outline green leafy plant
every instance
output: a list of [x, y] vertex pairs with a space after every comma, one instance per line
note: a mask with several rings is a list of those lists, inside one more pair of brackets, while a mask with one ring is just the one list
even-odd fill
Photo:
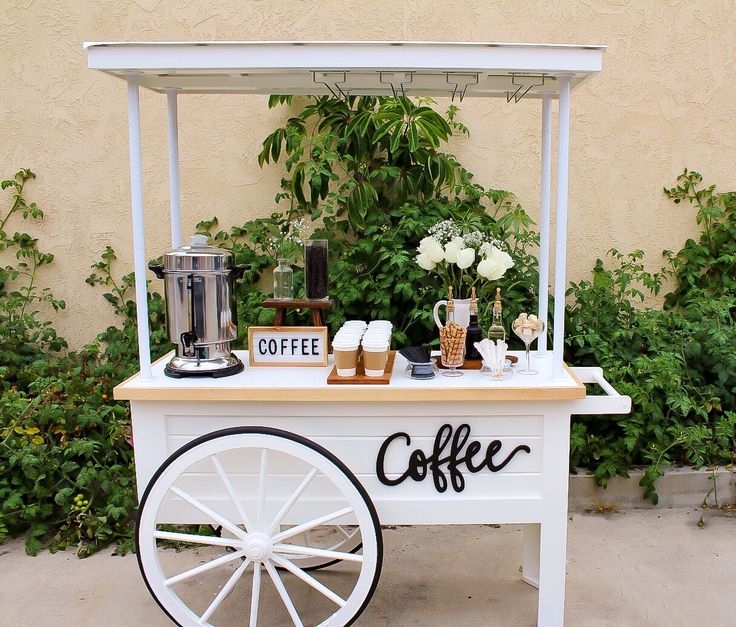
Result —
[[[343, 99], [325, 96], [310, 98], [299, 114], [290, 118], [285, 126], [274, 131], [264, 140], [259, 159], [260, 164], [278, 161], [283, 153], [286, 158], [285, 165], [289, 178], [284, 181], [285, 191], [292, 193], [300, 206], [315, 209], [313, 217], [318, 218], [323, 214], [339, 216], [346, 213], [351, 224], [358, 228], [364, 227], [370, 210], [381, 211], [388, 205], [431, 198], [444, 188], [454, 186], [458, 165], [453, 156], [438, 151], [440, 144], [452, 135], [452, 122], [432, 109], [426, 99], [416, 103], [405, 97], [394, 98], [354, 97]], [[271, 97], [269, 106], [292, 101], [291, 97]]]
[[[2, 185], [13, 192], [12, 206], [2, 222], [2, 251], [15, 252], [16, 265], [6, 264], [3, 271], [0, 328], [2, 351], [17, 350], [18, 359], [5, 359], [0, 370], [0, 540], [25, 532], [27, 553], [34, 554], [43, 546], [54, 550], [75, 546], [81, 558], [115, 541], [119, 553], [132, 547], [132, 522], [136, 501], [128, 405], [112, 401], [112, 387], [135, 368], [137, 362], [134, 305], [126, 295], [132, 284], [132, 275], [114, 282], [111, 271], [115, 255], [111, 248], [106, 251], [88, 282], [112, 287], [105, 297], [123, 319], [122, 328], [112, 327], [80, 351], [64, 352], [66, 344], [42, 314], [64, 306], [50, 291], [37, 288], [37, 275], [51, 264], [53, 257], [38, 250], [36, 238], [26, 234], [9, 236], [4, 232], [14, 216], [34, 221], [43, 217], [41, 209], [25, 200], [26, 184], [36, 176], [26, 169]], [[153, 293], [150, 302], [154, 326], [163, 320], [162, 299]], [[154, 329], [154, 350], [160, 350], [161, 330]]]
[[[592, 280], [573, 283], [568, 293], [575, 300], [568, 308], [568, 357], [578, 365], [601, 365], [616, 388], [632, 397], [632, 414], [623, 417], [583, 416], [573, 418], [571, 446], [572, 464], [589, 467], [602, 486], [615, 474], [626, 476], [629, 468], [640, 465], [645, 469], [641, 482], [645, 497], [657, 503], [656, 482], [667, 465], [711, 466], [732, 464], [736, 455], [736, 426], [733, 420], [736, 404], [736, 290], [723, 276], [729, 273], [732, 261], [727, 250], [733, 242], [734, 217], [732, 209], [733, 193], [717, 194], [713, 186], [699, 191], [700, 175], [686, 170], [678, 179], [678, 186], [664, 192], [677, 203], [687, 199], [696, 209], [696, 220], [704, 229], [699, 242], [688, 240], [677, 254], [663, 252], [670, 265], [653, 275], [644, 269], [641, 250], [625, 255], [615, 250], [609, 251], [615, 265], [610, 269], [599, 259], [595, 265]], [[667, 277], [674, 282], [674, 290], [667, 295], [664, 309], [640, 307], [646, 294], [659, 294]]]
[[669, 189], [665, 188], [664, 193], [677, 204], [685, 202], [696, 209], [696, 222], [702, 228], [699, 240], [688, 239], [678, 253], [666, 250], [663, 254], [669, 263], [668, 273], [676, 282], [675, 289], [665, 297], [667, 308], [687, 306], [693, 296], [704, 292], [706, 297], [736, 292], [736, 192], [717, 193], [714, 185], [701, 188], [702, 174], [686, 169], [677, 178], [677, 185]]
[[54, 330], [50, 321], [41, 319], [42, 310], [57, 310], [66, 308], [64, 301], [55, 298], [49, 288], [39, 289], [37, 283], [38, 273], [55, 259], [53, 254], [40, 251], [38, 240], [26, 232], [15, 231], [12, 235], [6, 230], [19, 219], [25, 222], [43, 220], [44, 213], [35, 202], [28, 203], [24, 196], [24, 187], [37, 176], [30, 169], [21, 169], [12, 178], [1, 181], [0, 186], [12, 194], [9, 210], [0, 214], [0, 259], [5, 260], [0, 269], [0, 379], [4, 387], [32, 381], [25, 369], [41, 354], [48, 352], [55, 353], [67, 347], [66, 341]]
[[[518, 308], [531, 306], [537, 281], [536, 255], [537, 235], [531, 228], [532, 220], [509, 192], [482, 188], [451, 154], [441, 150], [443, 144], [455, 131], [467, 135], [469, 130], [457, 120], [458, 109], [452, 104], [444, 114], [435, 111], [429, 99], [388, 98], [309, 98], [301, 111], [265, 138], [259, 160], [262, 165], [285, 157], [286, 177], [276, 201], [289, 201], [289, 215], [298, 210], [312, 221], [314, 236], [329, 240], [331, 293], [336, 295], [338, 306], [330, 312], [328, 321], [338, 325], [346, 318], [390, 318], [395, 324], [395, 341], [400, 345], [430, 341], [436, 334], [431, 314], [432, 303], [444, 296], [446, 285], [437, 277], [428, 276], [414, 261], [417, 247], [433, 224], [450, 218], [460, 225], [464, 232], [478, 231], [504, 241], [516, 263], [501, 283], [507, 298]], [[490, 298], [482, 299], [494, 290], [496, 283], [485, 282], [479, 291], [482, 321], [489, 316]], [[292, 97], [273, 97], [269, 104], [293, 104]]]

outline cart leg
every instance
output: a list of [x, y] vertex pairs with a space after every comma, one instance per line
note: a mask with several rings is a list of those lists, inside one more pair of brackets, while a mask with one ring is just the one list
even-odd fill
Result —
[[549, 412], [545, 418], [543, 433], [543, 506], [540, 537], [538, 627], [562, 627], [564, 618], [567, 524], [569, 437], [570, 415], [559, 412]]
[[523, 534], [522, 580], [535, 588], [539, 588], [540, 532], [540, 523], [530, 523], [523, 526]]

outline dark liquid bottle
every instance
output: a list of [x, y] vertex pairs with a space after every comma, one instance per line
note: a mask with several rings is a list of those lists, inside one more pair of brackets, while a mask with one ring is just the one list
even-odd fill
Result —
[[479, 360], [483, 358], [474, 346], [474, 342], [481, 342], [483, 339], [483, 331], [478, 322], [478, 305], [474, 286], [471, 290], [470, 315], [470, 321], [467, 329], [466, 342], [466, 360]]

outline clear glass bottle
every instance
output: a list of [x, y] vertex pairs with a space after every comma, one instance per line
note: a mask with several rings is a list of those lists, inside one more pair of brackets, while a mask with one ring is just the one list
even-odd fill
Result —
[[273, 273], [274, 287], [274, 299], [281, 300], [289, 300], [294, 298], [294, 285], [293, 270], [290, 265], [288, 259], [279, 259], [278, 264]]
[[497, 340], [505, 340], [506, 336], [503, 324], [502, 313], [501, 290], [497, 286], [496, 290], [496, 294], [493, 306], [493, 315], [492, 322], [487, 335], [488, 339], [495, 342]]
[[305, 263], [305, 295], [307, 299], [324, 299], [328, 298], [328, 241], [323, 239], [314, 239], [306, 242], [304, 259]]

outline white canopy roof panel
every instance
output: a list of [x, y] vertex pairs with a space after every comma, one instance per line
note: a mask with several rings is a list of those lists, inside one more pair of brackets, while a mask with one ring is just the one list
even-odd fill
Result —
[[85, 42], [89, 67], [123, 78], [138, 73], [140, 86], [160, 92], [175, 88], [181, 93], [220, 93], [322, 95], [385, 95], [473, 97], [505, 97], [509, 101], [559, 92], [558, 74], [569, 75], [573, 89], [589, 76], [602, 70], [603, 45], [411, 42], [203, 42]]

